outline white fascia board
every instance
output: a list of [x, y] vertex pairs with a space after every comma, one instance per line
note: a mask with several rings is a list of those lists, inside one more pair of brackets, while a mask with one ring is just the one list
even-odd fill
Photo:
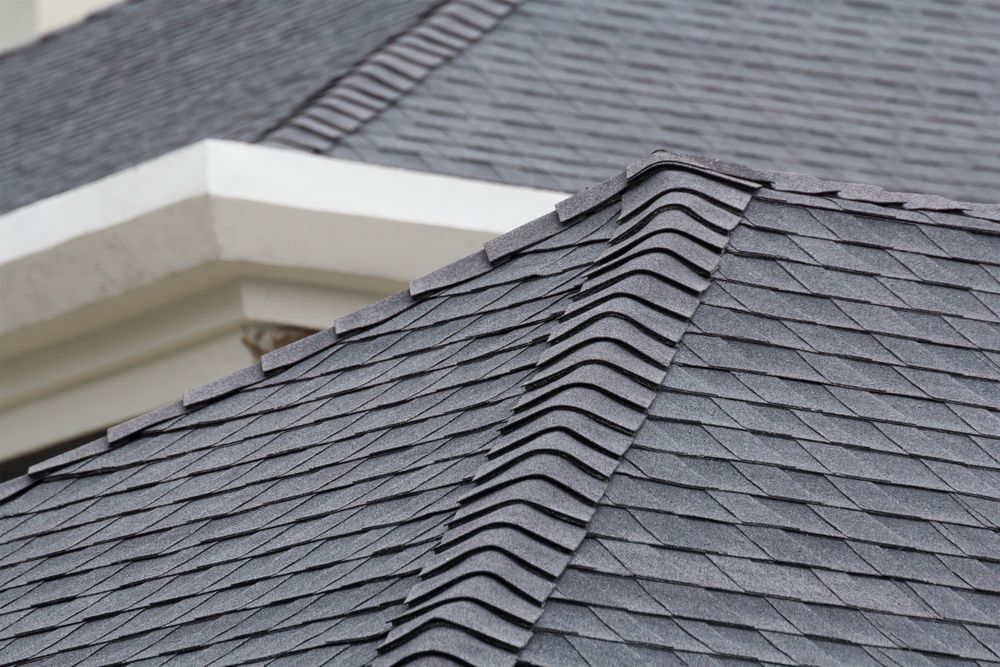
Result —
[[253, 201], [263, 204], [335, 213], [345, 217], [443, 227], [498, 235], [548, 212], [559, 201], [568, 197], [566, 193], [468, 179], [318, 156], [288, 149], [216, 140], [204, 141], [208, 154], [208, 192], [215, 196]]
[[312, 155], [298, 151], [230, 141], [209, 139], [0, 216], [0, 265], [39, 252], [84, 235], [96, 233], [184, 201], [205, 195], [333, 214], [363, 220], [388, 221], [482, 232], [496, 236], [551, 210], [555, 203], [567, 197], [567, 193], [460, 178]]
[[0, 216], [0, 265], [50, 249], [75, 238], [102, 231], [207, 193], [207, 167], [209, 142], [200, 142], [68, 191], [28, 205]]

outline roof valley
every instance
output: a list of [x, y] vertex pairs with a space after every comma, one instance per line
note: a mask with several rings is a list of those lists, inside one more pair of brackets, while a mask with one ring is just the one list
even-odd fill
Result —
[[653, 163], [628, 178], [624, 175], [571, 198], [557, 208], [562, 222], [608, 206], [616, 206], [619, 226], [554, 328], [499, 440], [493, 446], [427, 565], [407, 597], [407, 609], [394, 620], [376, 664], [398, 664], [422, 656], [437, 655], [473, 664], [513, 665], [529, 640], [546, 601], [585, 536], [588, 523], [649, 408], [671, 360], [728, 241], [728, 232], [737, 224], [756, 184], [687, 165]]

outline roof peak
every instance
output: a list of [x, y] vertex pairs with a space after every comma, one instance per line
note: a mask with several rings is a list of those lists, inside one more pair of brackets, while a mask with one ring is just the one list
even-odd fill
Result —
[[424, 566], [407, 599], [408, 608], [394, 619], [377, 664], [399, 664], [430, 653], [473, 664], [514, 665], [558, 580], [584, 538], [589, 520], [650, 407], [680, 340], [721, 258], [728, 234], [751, 199], [752, 182], [666, 164], [625, 178], [619, 194], [597, 198], [594, 190], [560, 207], [563, 223], [586, 214], [618, 219], [615, 232], [557, 321], [499, 439], [490, 450], [436, 548], [436, 556]]
[[[626, 204], [649, 194], [663, 205], [686, 209], [703, 223], [728, 230], [738, 222], [739, 194], [754, 191], [761, 197], [776, 196], [787, 203], [902, 218], [914, 215], [945, 225], [993, 231], [1000, 220], [1000, 205], [968, 204], [937, 196], [889, 192], [876, 186], [828, 181], [798, 174], [760, 170], [742, 165], [658, 149], [609, 179], [585, 189], [557, 204], [554, 211], [487, 242], [482, 250], [411, 282], [408, 289], [338, 319], [330, 328], [264, 355], [260, 362], [185, 393], [182, 400], [110, 427], [104, 437], [30, 467], [28, 477], [38, 478], [56, 473], [60, 468], [118, 446], [149, 427], [180, 416], [194, 408], [247, 387], [333, 345], [339, 339], [374, 326], [407, 309], [423, 297], [486, 272], [515, 253], [554, 234], [588, 214], [621, 201], [627, 209], [622, 214], [626, 219], [637, 211], [636, 204]], [[21, 492], [26, 486], [23, 476], [0, 485], [0, 498]]]

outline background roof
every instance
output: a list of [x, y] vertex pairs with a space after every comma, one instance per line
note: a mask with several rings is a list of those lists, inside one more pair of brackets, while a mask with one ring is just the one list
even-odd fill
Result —
[[[331, 155], [575, 192], [658, 148], [842, 180], [874, 183], [897, 190], [943, 194], [958, 199], [993, 202], [1000, 177], [1000, 67], [1000, 3], [994, 1], [824, 0], [731, 1], [527, 0], [490, 31], [369, 122], [330, 145], [313, 144]], [[323, 115], [314, 113], [310, 129], [323, 135]]]
[[[10, 209], [81, 184], [204, 137], [256, 141], [280, 125], [267, 139], [347, 158], [573, 192], [659, 147], [842, 180], [870, 182], [899, 190], [943, 194], [959, 200], [992, 201], [1000, 175], [1000, 33], [1000, 3], [995, 0], [793, 0], [757, 1], [471, 0], [396, 2], [346, 0], [276, 3], [254, 0], [201, 3], [190, 0], [138, 0], [110, 9], [87, 22], [0, 58], [0, 86], [5, 91], [0, 129], [0, 210]], [[377, 76], [359, 76], [353, 65], [369, 54], [381, 70]], [[387, 57], [386, 41], [403, 32], [412, 39]], [[448, 14], [428, 31], [428, 9], [440, 6]]]

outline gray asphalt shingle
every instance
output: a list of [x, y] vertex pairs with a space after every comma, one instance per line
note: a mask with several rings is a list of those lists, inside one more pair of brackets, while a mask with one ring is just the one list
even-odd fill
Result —
[[[0, 58], [0, 87], [7, 91], [0, 142], [5, 158], [0, 173], [0, 212], [26, 205], [207, 137], [272, 143], [371, 163], [577, 192], [656, 147], [735, 160], [771, 169], [791, 170], [974, 201], [992, 201], [1000, 172], [1000, 81], [997, 70], [1000, 4], [967, 0], [943, 8], [933, 0], [775, 2], [639, 3], [621, 0], [459, 0], [298, 2], [280, 9], [262, 0], [233, 0], [206, 9], [195, 1], [133, 0]], [[900, 197], [840, 183], [809, 189], [807, 194], [843, 194], [847, 210], [898, 203]], [[939, 230], [898, 239], [898, 250], [938, 244], [957, 257], [962, 243], [981, 260], [991, 251]], [[772, 215], [771, 224], [829, 236], [824, 227], [835, 215]], [[944, 221], [957, 207], [941, 197], [926, 195], [907, 206], [924, 210], [914, 219]], [[894, 238], [898, 225], [852, 225], [859, 236]], [[619, 179], [593, 189], [574, 205], [603, 201], [622, 183]], [[802, 179], [784, 177], [781, 187], [793, 190]], [[583, 212], [562, 207], [565, 216]]]

